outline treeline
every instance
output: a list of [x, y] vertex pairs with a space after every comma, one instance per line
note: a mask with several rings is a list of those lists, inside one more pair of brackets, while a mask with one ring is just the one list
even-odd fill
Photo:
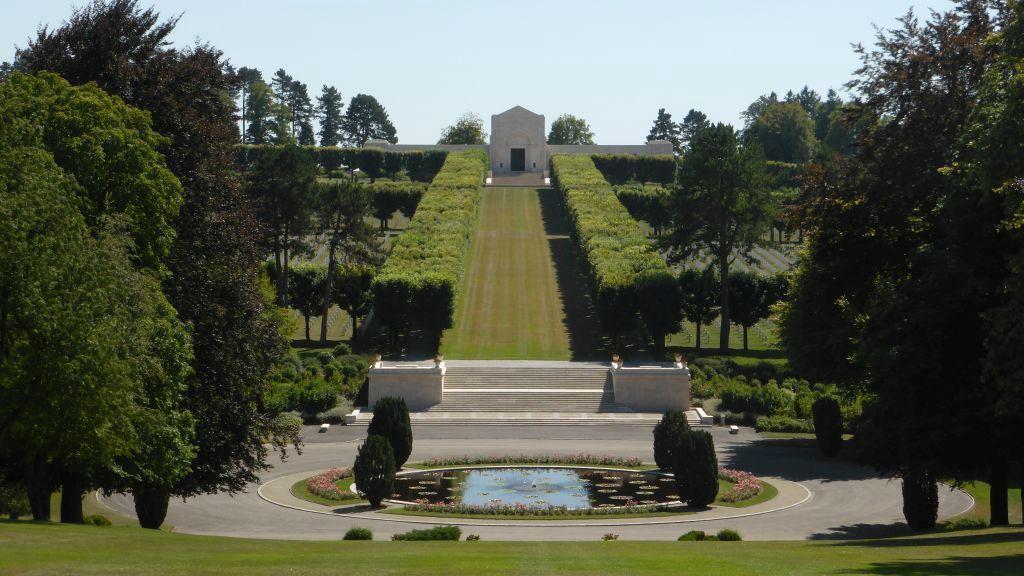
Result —
[[594, 286], [597, 308], [602, 327], [611, 338], [613, 346], [618, 351], [622, 334], [634, 326], [638, 313], [642, 318], [647, 329], [652, 335], [657, 355], [661, 356], [665, 335], [679, 328], [680, 316], [662, 303], [678, 301], [678, 286], [663, 259], [645, 233], [619, 201], [592, 159], [585, 155], [554, 155], [552, 159], [552, 182], [559, 191], [573, 226], [573, 235], [586, 259]]
[[[383, 150], [372, 148], [345, 148], [318, 146], [300, 146], [297, 153], [308, 155], [313, 162], [320, 167], [325, 175], [338, 176], [344, 175], [340, 170], [347, 172], [358, 170], [373, 180], [386, 176], [393, 179], [403, 170], [412, 181], [430, 183], [443, 165], [448, 152], [443, 150], [432, 150], [401, 152]], [[262, 155], [275, 154], [277, 145], [236, 145], [234, 149], [237, 163], [243, 170], [255, 163]]]
[[818, 157], [806, 166], [798, 215], [806, 233], [804, 250], [793, 273], [789, 302], [780, 310], [780, 337], [792, 367], [804, 376], [868, 394], [863, 414], [855, 424], [855, 438], [863, 459], [884, 474], [902, 478], [906, 522], [914, 529], [931, 529], [937, 521], [938, 482], [985, 480], [990, 484], [991, 525], [1008, 523], [1007, 489], [1010, 472], [1021, 467], [1024, 442], [1019, 431], [1024, 424], [1024, 251], [1024, 193], [1024, 157], [1019, 150], [1024, 138], [1024, 5], [1019, 2], [960, 0], [946, 12], [936, 12], [921, 20], [908, 14], [891, 30], [880, 30], [875, 45], [858, 49], [862, 64], [849, 84], [856, 104], [842, 110], [853, 139], [849, 154]]
[[204, 42], [188, 47], [172, 47], [167, 39], [177, 24], [128, 0], [87, 3], [59, 27], [39, 29], [17, 53], [15, 65], [0, 81], [0, 252], [0, 493], [24, 503], [36, 520], [50, 520], [52, 495], [59, 490], [61, 522], [83, 522], [82, 496], [94, 489], [131, 494], [141, 526], [157, 529], [163, 521], [170, 498], [245, 490], [268, 465], [268, 452], [299, 443], [298, 428], [266, 405], [267, 375], [286, 349], [275, 307], [264, 298], [256, 222], [241, 189], [230, 146], [237, 142], [234, 105], [224, 95], [237, 90], [237, 78], [220, 52]]
[[487, 154], [483, 151], [450, 152], [419, 204], [416, 214], [396, 241], [386, 262], [373, 284], [375, 314], [389, 329], [393, 347], [397, 347], [398, 339], [415, 325], [431, 332], [434, 350], [438, 348], [443, 330], [451, 326], [453, 320], [455, 300], [464, 272], [466, 254], [475, 223], [487, 166]]
[[[372, 95], [358, 94], [351, 99], [347, 109], [342, 112], [345, 105], [340, 92], [333, 86], [324, 85], [314, 105], [309, 95], [307, 85], [295, 79], [283, 69], [277, 70], [269, 83], [265, 81], [261, 71], [243, 66], [237, 70], [237, 88], [233, 91], [238, 103], [242, 142], [250, 144], [280, 144], [296, 143], [303, 145], [337, 146], [342, 143], [361, 148], [369, 139], [382, 139], [392, 143], [397, 143], [397, 133], [384, 107]], [[313, 120], [318, 122], [320, 130], [314, 131]]]

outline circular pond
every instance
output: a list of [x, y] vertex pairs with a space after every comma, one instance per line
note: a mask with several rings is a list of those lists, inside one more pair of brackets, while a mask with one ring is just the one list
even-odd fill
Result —
[[525, 506], [533, 508], [563, 507], [569, 509], [599, 508], [674, 503], [679, 499], [673, 479], [655, 472], [630, 471], [607, 469], [517, 466], [506, 467], [444, 469], [404, 473], [396, 477], [393, 500], [423, 504], [461, 504], [471, 506]]

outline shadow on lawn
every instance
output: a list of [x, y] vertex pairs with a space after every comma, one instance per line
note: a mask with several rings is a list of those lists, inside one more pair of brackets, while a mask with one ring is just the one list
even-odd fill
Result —
[[855, 569], [834, 571], [833, 574], [915, 575], [928, 576], [963, 575], [967, 574], [974, 575], [1019, 575], [1024, 564], [1024, 554], [1006, 555], [983, 557], [973, 557], [953, 556], [938, 560], [910, 560], [873, 563], [869, 566]]
[[571, 226], [555, 190], [550, 188], [538, 189], [543, 226], [555, 268], [557, 282], [563, 308], [563, 321], [569, 337], [569, 346], [572, 360], [586, 360], [605, 359], [606, 345], [602, 337], [586, 274], [586, 265], [571, 236]]

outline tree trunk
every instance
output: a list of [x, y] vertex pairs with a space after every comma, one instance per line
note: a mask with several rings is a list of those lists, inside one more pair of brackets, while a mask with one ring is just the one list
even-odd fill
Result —
[[138, 487], [133, 490], [133, 495], [136, 513], [141, 527], [151, 529], [159, 529], [165, 519], [169, 501], [169, 492], [166, 488], [158, 487]]
[[62, 477], [62, 489], [60, 509], [61, 513], [61, 523], [69, 523], [80, 524], [84, 523], [83, 505], [82, 501], [84, 490], [82, 479], [80, 473], [76, 470], [71, 470]]
[[665, 342], [665, 334], [660, 332], [653, 334], [654, 344], [655, 360], [660, 361], [664, 358]]
[[719, 254], [719, 263], [721, 276], [720, 293], [721, 318], [720, 333], [720, 351], [727, 352], [729, 348], [730, 322], [729, 296], [728, 292], [729, 288], [729, 269], [728, 254]]
[[1004, 526], [1009, 524], [1008, 513], [1008, 477], [1009, 473], [1008, 466], [1005, 460], [1001, 460], [992, 464], [990, 471], [990, 476], [989, 480], [990, 488], [990, 526]]
[[278, 304], [283, 306], [286, 299], [286, 295], [284, 283], [282, 257], [279, 237], [275, 232], [273, 252], [274, 251], [275, 268], [277, 276], [274, 280], [275, 287]]
[[49, 521], [51, 516], [51, 496], [53, 487], [50, 467], [44, 456], [36, 456], [28, 466], [25, 479], [27, 495], [29, 502], [33, 519], [37, 521]]
[[281, 271], [282, 287], [282, 303], [287, 306], [289, 301], [288, 293], [289, 283], [289, 265], [290, 239], [287, 228], [286, 226], [285, 231], [283, 254], [283, 267]]
[[695, 323], [696, 329], [696, 334], [695, 347], [698, 351], [701, 346], [701, 324], [699, 323]]
[[742, 328], [743, 340], [743, 350], [746, 351], [748, 350], [748, 328], [745, 324]]
[[358, 336], [357, 335], [358, 326], [357, 325], [357, 320], [356, 316], [353, 312], [349, 312], [351, 322], [352, 332], [351, 339], [350, 339], [353, 344], [357, 341]]
[[311, 342], [310, 331], [310, 316], [304, 314], [305, 326], [305, 338], [307, 342]]
[[327, 275], [324, 282], [321, 324], [320, 343], [327, 343], [328, 319], [330, 309], [336, 266], [335, 258], [337, 243], [337, 232], [336, 230], [329, 244], [329, 254]]

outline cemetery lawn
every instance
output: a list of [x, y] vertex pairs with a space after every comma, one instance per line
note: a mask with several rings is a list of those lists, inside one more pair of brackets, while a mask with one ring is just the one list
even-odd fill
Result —
[[588, 308], [589, 292], [580, 275], [581, 270], [561, 207], [557, 205], [554, 190], [517, 187], [485, 188], [471, 246], [463, 285], [457, 301], [453, 327], [444, 334], [442, 350], [446, 357], [456, 359], [508, 359], [563, 360], [576, 359], [573, 350], [586, 350], [592, 353], [600, 348], [598, 326]]
[[0, 521], [0, 574], [99, 574], [126, 573], [142, 575], [193, 574], [242, 574], [250, 576], [285, 573], [304, 574], [388, 575], [467, 574], [536, 575], [541, 574], [616, 575], [715, 574], [720, 576], [764, 574], [808, 575], [899, 574], [1019, 574], [1024, 556], [1024, 529], [1016, 528], [929, 534], [882, 540], [819, 542], [794, 541], [780, 542], [400, 542], [342, 542], [340, 527], [337, 541], [321, 542], [261, 540], [186, 535], [126, 527], [103, 528], [40, 523]]

